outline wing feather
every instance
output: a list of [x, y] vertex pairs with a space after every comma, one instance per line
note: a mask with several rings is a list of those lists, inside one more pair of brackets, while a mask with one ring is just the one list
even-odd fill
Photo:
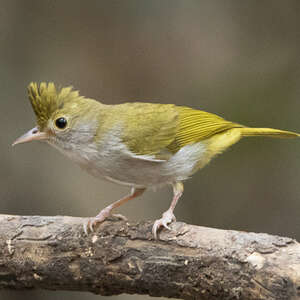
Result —
[[188, 107], [181, 106], [177, 106], [176, 108], [179, 114], [179, 123], [174, 141], [167, 148], [174, 153], [178, 151], [181, 148], [189, 144], [191, 144], [207, 139], [215, 134], [220, 133], [226, 130], [233, 128], [243, 127], [242, 125], [228, 121], [214, 114], [199, 110], [192, 109]]
[[122, 112], [122, 120], [124, 128], [122, 139], [129, 149], [131, 151], [137, 155], [153, 155], [158, 159], [164, 159], [166, 156], [166, 152], [167, 146], [171, 144], [175, 139], [178, 123], [178, 118], [179, 116], [177, 111], [175, 105], [169, 104], [136, 103], [126, 103], [120, 105]]
[[122, 120], [124, 128], [122, 136], [122, 140], [135, 155], [151, 155], [158, 159], [162, 159], [167, 158], [178, 151], [184, 146], [204, 140], [216, 134], [232, 128], [244, 127], [242, 125], [228, 121], [214, 114], [182, 106], [177, 106], [169, 104], [133, 103], [126, 103], [118, 106], [122, 112], [119, 116]]

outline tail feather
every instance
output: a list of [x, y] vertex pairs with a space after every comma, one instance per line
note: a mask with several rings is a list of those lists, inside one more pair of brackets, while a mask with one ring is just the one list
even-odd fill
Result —
[[300, 134], [294, 132], [281, 130], [269, 128], [256, 128], [244, 127], [246, 128], [241, 128], [241, 132], [242, 136], [246, 137], [249, 136], [265, 136], [277, 138], [293, 138], [300, 137]]

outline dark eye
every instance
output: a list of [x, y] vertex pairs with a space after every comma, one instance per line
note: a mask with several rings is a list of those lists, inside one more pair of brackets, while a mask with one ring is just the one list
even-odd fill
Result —
[[55, 123], [56, 127], [60, 129], [65, 129], [67, 125], [67, 120], [63, 117], [59, 118], [55, 121]]

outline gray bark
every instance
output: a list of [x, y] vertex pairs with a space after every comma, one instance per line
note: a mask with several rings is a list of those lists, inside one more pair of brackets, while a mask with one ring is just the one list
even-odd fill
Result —
[[103, 295], [114, 295], [124, 293], [190, 299], [300, 299], [300, 247], [298, 242], [290, 238], [276, 236], [260, 233], [250, 233], [193, 226], [178, 222], [171, 225], [172, 231], [163, 230], [158, 241], [153, 240], [151, 232], [152, 222], [129, 223], [125, 221], [111, 219], [99, 225], [94, 233], [85, 236], [81, 225], [87, 220], [82, 218], [58, 216], [54, 217], [0, 215], [0, 288], [19, 289], [39, 288], [43, 289], [88, 291]]

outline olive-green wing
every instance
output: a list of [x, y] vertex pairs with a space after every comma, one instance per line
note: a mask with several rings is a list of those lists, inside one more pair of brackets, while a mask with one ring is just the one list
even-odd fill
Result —
[[182, 106], [176, 106], [179, 116], [179, 122], [176, 133], [176, 136], [173, 142], [167, 147], [170, 151], [174, 153], [186, 145], [201, 141], [206, 139], [215, 134], [220, 133], [226, 130], [233, 128], [243, 127], [242, 125], [228, 121], [214, 114], [199, 110], [197, 110]]
[[156, 158], [162, 159], [166, 156], [167, 146], [171, 144], [174, 140], [177, 132], [179, 116], [175, 105], [169, 104], [136, 103], [126, 103], [119, 105], [118, 109], [121, 111], [120, 115], [120, 119], [122, 123], [123, 132], [122, 133], [122, 140], [130, 150], [137, 155], [152, 155]]
[[138, 155], [152, 155], [156, 158], [168, 158], [170, 154], [175, 153], [183, 147], [206, 139], [216, 134], [232, 128], [243, 127], [242, 125], [228, 121], [214, 114], [199, 110], [197, 110], [182, 106], [177, 106], [170, 104], [131, 103], [126, 103], [118, 106], [120, 113], [120, 119], [123, 125], [122, 140], [132, 152]]

